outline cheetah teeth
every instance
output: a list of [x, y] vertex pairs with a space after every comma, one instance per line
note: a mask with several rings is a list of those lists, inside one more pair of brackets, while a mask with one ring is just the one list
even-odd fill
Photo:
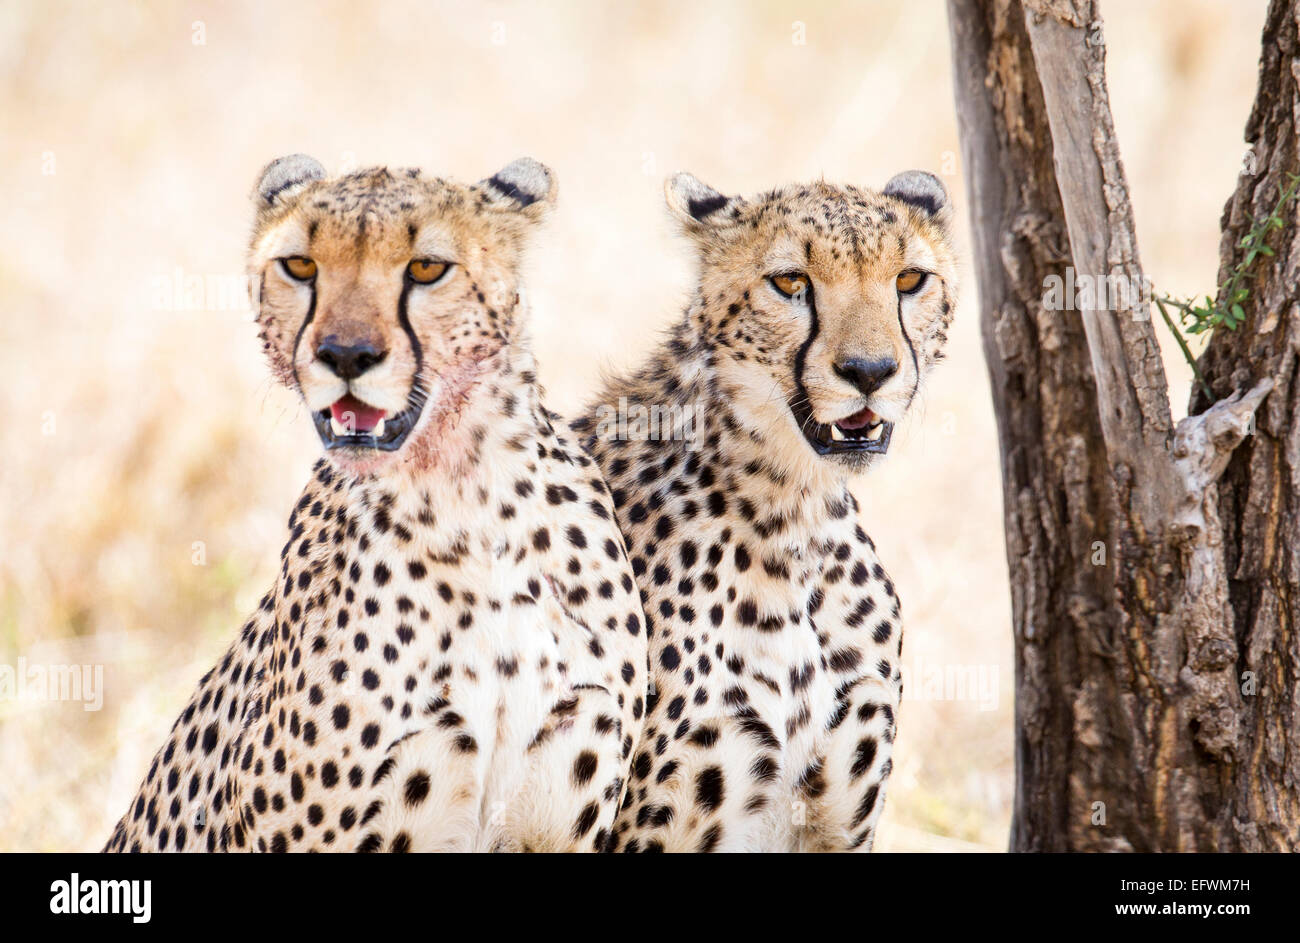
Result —
[[846, 435], [837, 423], [830, 426], [830, 437], [832, 441], [841, 442], [851, 439], [858, 440], [878, 441], [883, 433], [885, 425], [884, 420], [879, 419], [863, 432], [856, 430], [850, 435]]

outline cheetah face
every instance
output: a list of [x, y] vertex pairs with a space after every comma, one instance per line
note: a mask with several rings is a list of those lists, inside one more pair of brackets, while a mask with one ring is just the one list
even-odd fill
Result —
[[717, 368], [741, 420], [782, 446], [793, 461], [806, 460], [810, 454], [857, 470], [888, 449], [894, 425], [908, 412], [929, 369], [941, 358], [954, 303], [955, 263], [949, 240], [951, 210], [943, 183], [928, 173], [913, 171], [895, 176], [881, 192], [822, 183], [784, 188], [750, 200], [724, 196], [689, 175], [677, 174], [667, 185], [668, 204], [700, 249], [701, 326], [717, 350]]
[[517, 267], [526, 232], [550, 209], [556, 190], [551, 173], [537, 162], [523, 158], [476, 185], [465, 186], [423, 176], [418, 170], [371, 169], [331, 179], [314, 159], [298, 154], [271, 163], [254, 191], [257, 216], [250, 254], [250, 272], [259, 288], [258, 320], [264, 347], [275, 375], [302, 395], [331, 461], [346, 471], [365, 475], [436, 453], [453, 433], [470, 392], [510, 342], [519, 303]]

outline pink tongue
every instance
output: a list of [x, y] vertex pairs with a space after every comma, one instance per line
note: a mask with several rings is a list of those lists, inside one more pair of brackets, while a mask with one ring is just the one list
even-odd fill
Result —
[[874, 413], [869, 409], [864, 409], [835, 423], [843, 430], [855, 430], [863, 428], [875, 421], [876, 417]]
[[331, 407], [332, 415], [335, 420], [345, 426], [349, 426], [357, 432], [366, 433], [371, 431], [385, 415], [385, 411], [370, 407], [349, 394], [334, 403]]

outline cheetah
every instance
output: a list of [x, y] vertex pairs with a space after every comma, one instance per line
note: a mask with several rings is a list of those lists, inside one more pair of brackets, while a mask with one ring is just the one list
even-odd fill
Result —
[[[698, 288], [682, 319], [639, 371], [613, 379], [573, 427], [606, 475], [645, 607], [652, 675], [644, 734], [635, 751], [629, 788], [614, 829], [616, 851], [868, 851], [882, 807], [902, 689], [900, 601], [857, 514], [848, 478], [880, 461], [930, 369], [941, 359], [957, 291], [949, 203], [943, 183], [926, 172], [896, 175], [881, 191], [822, 183], [778, 189], [753, 199], [725, 196], [685, 173], [666, 183], [667, 205], [698, 252]], [[613, 424], [614, 403], [624, 413], [672, 415], [668, 430]]]
[[274, 376], [302, 395], [325, 450], [289, 519], [278, 579], [216, 666], [202, 678], [106, 846], [109, 851], [606, 851], [646, 706], [647, 638], [631, 567], [600, 471], [540, 399], [517, 272], [528, 235], [554, 204], [556, 187], [548, 169], [526, 158], [471, 186], [409, 170], [369, 169], [330, 179], [317, 161], [298, 154], [269, 164], [255, 189], [256, 219], [248, 257], [262, 342]]

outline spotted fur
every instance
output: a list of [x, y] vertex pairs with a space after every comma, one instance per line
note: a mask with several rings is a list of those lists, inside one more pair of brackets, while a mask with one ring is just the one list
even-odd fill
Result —
[[[615, 845], [625, 851], [837, 851], [870, 849], [884, 800], [902, 686], [900, 602], [870, 539], [858, 522], [847, 478], [880, 458], [872, 453], [818, 454], [803, 433], [801, 415], [826, 424], [868, 408], [894, 422], [903, 418], [928, 370], [940, 359], [954, 305], [955, 273], [948, 231], [950, 211], [942, 185], [929, 174], [896, 177], [882, 192], [819, 183], [780, 189], [751, 200], [724, 196], [683, 174], [669, 182], [667, 200], [699, 252], [700, 272], [695, 297], [669, 338], [637, 373], [612, 379], [575, 427], [607, 476], [643, 599], [651, 640], [652, 693], [645, 730], [633, 758], [631, 784], [615, 828]], [[695, 409], [694, 435], [675, 441], [631, 441], [608, 424], [609, 409], [620, 402], [665, 411]], [[864, 394], [842, 366], [853, 359], [897, 362], [885, 380]], [[806, 290], [788, 298], [771, 278], [793, 272], [807, 278]], [[906, 296], [898, 289], [900, 272], [925, 271], [920, 288]]]
[[[471, 187], [408, 171], [368, 170], [331, 180], [311, 158], [293, 157], [271, 164], [259, 183], [249, 269], [260, 287], [259, 324], [272, 369], [317, 412], [347, 392], [390, 412], [421, 404], [418, 422], [398, 451], [351, 448], [328, 451], [290, 515], [278, 580], [179, 716], [107, 846], [110, 851], [234, 851], [606, 850], [644, 712], [646, 637], [629, 561], [599, 469], [542, 405], [524, 328], [517, 269], [527, 234], [555, 198], [546, 168], [524, 160]], [[330, 340], [372, 345], [374, 365], [349, 382], [322, 366], [318, 352]], [[452, 266], [436, 285], [413, 284], [403, 273], [419, 258], [438, 258]], [[309, 283], [288, 276], [280, 259], [310, 257], [317, 273]]]

